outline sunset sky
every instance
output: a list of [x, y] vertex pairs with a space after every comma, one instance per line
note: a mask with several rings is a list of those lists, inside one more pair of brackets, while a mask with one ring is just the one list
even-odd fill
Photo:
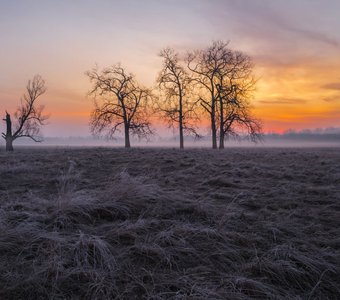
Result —
[[[89, 135], [88, 121], [92, 103], [86, 95], [91, 85], [84, 73], [97, 64], [101, 67], [120, 62], [145, 85], [152, 86], [161, 65], [161, 60], [157, 55], [160, 49], [170, 46], [184, 53], [188, 50], [205, 47], [215, 40], [230, 40], [231, 48], [242, 50], [252, 56], [256, 65], [255, 72], [259, 79], [253, 105], [256, 116], [263, 119], [265, 132], [281, 132], [288, 129], [301, 129], [323, 127], [340, 127], [340, 0], [142, 0], [91, 0], [0, 0], [0, 110], [3, 116], [5, 110], [14, 112], [28, 80], [38, 73], [45, 79], [48, 90], [41, 101], [51, 115], [48, 126], [43, 129], [45, 136], [58, 136]], [[0, 127], [4, 129], [4, 121]]]

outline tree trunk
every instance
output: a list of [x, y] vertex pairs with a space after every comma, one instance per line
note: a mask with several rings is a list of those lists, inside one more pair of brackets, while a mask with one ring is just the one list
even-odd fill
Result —
[[128, 124], [125, 124], [125, 148], [130, 148], [131, 146], [130, 147], [130, 142], [129, 129], [130, 129]]
[[222, 134], [224, 133], [220, 134], [220, 140], [219, 149], [224, 149], [224, 134]]
[[181, 119], [179, 127], [180, 135], [180, 149], [183, 149], [184, 147], [184, 141], [183, 130], [183, 126], [182, 121]]
[[224, 149], [224, 122], [223, 111], [224, 113], [223, 101], [221, 97], [220, 98], [220, 130], [219, 134], [220, 136], [219, 145], [219, 149]]
[[216, 101], [214, 89], [214, 84], [212, 80], [211, 81], [212, 90], [211, 93], [211, 121], [212, 139], [212, 147], [213, 149], [217, 149], [217, 133], [216, 133], [215, 110]]
[[14, 150], [13, 145], [13, 139], [11, 138], [6, 138], [6, 151], [12, 151]]
[[212, 138], [212, 147], [213, 149], [217, 149], [217, 135], [216, 131], [215, 114], [215, 105], [213, 104], [211, 108], [211, 122]]
[[6, 134], [5, 138], [6, 142], [6, 151], [13, 151], [13, 143], [12, 128], [12, 124], [10, 114], [9, 115], [6, 111], [6, 120], [5, 118], [6, 124]]
[[217, 135], [216, 130], [215, 117], [213, 114], [211, 117], [212, 134], [212, 147], [213, 149], [217, 149]]
[[180, 101], [179, 105], [180, 103], [179, 112], [179, 127], [180, 143], [180, 149], [182, 149], [184, 148], [184, 144], [183, 127], [183, 111], [182, 96], [180, 96]]

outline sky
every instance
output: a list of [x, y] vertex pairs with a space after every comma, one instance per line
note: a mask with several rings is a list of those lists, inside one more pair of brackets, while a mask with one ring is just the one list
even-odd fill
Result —
[[263, 121], [265, 132], [282, 132], [289, 129], [299, 130], [310, 128], [340, 127], [340, 0], [136, 0], [52, 0], [0, 0], [0, 111], [3, 115], [5, 111], [15, 112], [28, 80], [38, 73], [46, 80], [47, 92], [39, 101], [50, 115], [49, 124], [42, 130], [46, 136], [85, 136], [90, 134], [88, 123], [93, 104], [87, 93], [91, 86], [85, 72], [97, 65], [102, 68], [119, 62], [137, 76], [138, 80], [145, 85], [152, 86], [161, 67], [161, 60], [157, 55], [162, 48], [169, 46], [183, 53], [192, 50], [206, 47], [216, 40], [230, 41], [231, 48], [243, 51], [252, 57], [255, 64], [254, 71], [258, 79], [257, 88], [252, 101], [254, 115]]

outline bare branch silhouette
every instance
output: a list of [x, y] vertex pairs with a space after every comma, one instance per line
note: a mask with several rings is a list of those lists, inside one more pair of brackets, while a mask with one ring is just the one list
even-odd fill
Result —
[[261, 139], [261, 134], [262, 130], [261, 126], [261, 122], [252, 116], [250, 110], [251, 107], [249, 101], [255, 88], [256, 81], [252, 74], [253, 64], [250, 57], [242, 52], [229, 50], [228, 63], [224, 65], [224, 68], [218, 70], [217, 81], [216, 87], [218, 92], [218, 109], [219, 117], [217, 121], [219, 128], [219, 148], [223, 150], [225, 139], [231, 136], [234, 137], [238, 137], [241, 135], [245, 135], [249, 137], [251, 141], [255, 142]]
[[249, 101], [250, 93], [256, 81], [252, 78], [252, 70], [253, 66], [250, 57], [241, 52], [232, 50], [228, 48], [228, 42], [216, 41], [209, 47], [203, 50], [195, 51], [187, 55], [187, 65], [189, 69], [194, 75], [193, 80], [200, 91], [199, 101], [202, 108], [210, 116], [212, 139], [212, 148], [217, 149], [217, 135], [219, 132], [219, 148], [224, 149], [224, 139], [229, 136], [238, 136], [242, 133], [249, 134], [251, 140], [256, 141], [260, 136], [261, 130], [261, 126], [259, 121], [251, 117]]
[[19, 138], [23, 137], [27, 137], [36, 142], [42, 142], [42, 137], [40, 131], [42, 125], [45, 125], [45, 121], [50, 117], [43, 114], [44, 106], [37, 106], [36, 103], [37, 99], [46, 92], [45, 82], [40, 75], [35, 75], [33, 79], [29, 80], [26, 88], [26, 92], [21, 100], [21, 104], [18, 108], [14, 115], [15, 117], [14, 130], [13, 127], [13, 123], [10, 115], [6, 110], [6, 117], [4, 120], [6, 123], [6, 134], [2, 132], [2, 136], [6, 141], [6, 151], [13, 151], [13, 141]]
[[195, 109], [197, 105], [197, 101], [192, 101], [192, 90], [191, 79], [188, 73], [180, 63], [179, 56], [172, 48], [166, 48], [161, 51], [159, 55], [163, 60], [162, 70], [160, 72], [157, 81], [162, 94], [158, 102], [158, 109], [162, 114], [169, 125], [169, 127], [175, 128], [178, 126], [180, 141], [180, 148], [184, 148], [184, 134], [193, 135], [198, 138], [199, 136], [195, 123], [198, 119]]
[[187, 67], [194, 75], [193, 81], [196, 83], [196, 87], [202, 90], [200, 98], [200, 103], [202, 107], [209, 115], [211, 124], [212, 146], [215, 150], [217, 147], [217, 133], [216, 120], [218, 95], [217, 84], [218, 73], [224, 70], [231, 52], [227, 47], [228, 43], [219, 41], [213, 43], [211, 46], [203, 50], [199, 50], [188, 54], [187, 59]]
[[136, 81], [134, 75], [126, 72], [124, 68], [118, 64], [104, 69], [100, 73], [96, 67], [86, 73], [94, 87], [88, 93], [94, 97], [94, 109], [91, 116], [91, 131], [95, 134], [106, 132], [107, 137], [112, 138], [123, 126], [125, 138], [125, 147], [130, 148], [130, 133], [141, 138], [147, 138], [152, 132], [148, 115], [148, 105], [152, 96], [151, 91], [140, 86]]

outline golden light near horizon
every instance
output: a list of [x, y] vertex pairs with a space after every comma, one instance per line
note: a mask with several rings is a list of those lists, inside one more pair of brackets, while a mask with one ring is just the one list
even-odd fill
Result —
[[300, 130], [309, 128], [339, 126], [340, 110], [340, 91], [338, 83], [340, 66], [340, 54], [338, 58], [334, 57], [334, 64], [329, 63], [328, 67], [322, 66], [311, 66], [307, 64], [299, 64], [287, 66], [270, 67], [264, 68], [260, 71], [264, 76], [258, 80], [257, 89], [254, 97], [255, 101], [255, 109], [257, 116], [265, 120], [267, 131], [280, 132], [290, 129]]
[[[149, 0], [142, 3], [132, 0], [124, 2], [114, 1], [87, 2], [75, 1], [60, 1], [60, 3], [33, 1], [29, 4], [16, 1], [5, 1], [0, 12], [0, 33], [3, 39], [0, 66], [0, 109], [13, 111], [17, 106], [28, 79], [38, 72], [46, 79], [48, 90], [42, 102], [51, 116], [49, 124], [44, 130], [45, 135], [89, 135], [88, 120], [92, 105], [87, 95], [90, 85], [84, 73], [97, 63], [101, 67], [120, 62], [145, 85], [152, 86], [161, 66], [161, 61], [157, 55], [160, 49], [170, 46], [183, 53], [189, 50], [205, 47], [217, 39], [230, 40], [231, 47], [245, 52], [253, 57], [258, 82], [253, 102], [254, 112], [263, 122], [265, 132], [282, 132], [289, 129], [302, 129], [322, 127], [340, 127], [340, 22], [336, 12], [340, 10], [339, 2], [331, 0], [326, 4], [322, 1], [275, 1], [211, 1], [160, 1]], [[312, 26], [312, 21], [319, 26]]]

